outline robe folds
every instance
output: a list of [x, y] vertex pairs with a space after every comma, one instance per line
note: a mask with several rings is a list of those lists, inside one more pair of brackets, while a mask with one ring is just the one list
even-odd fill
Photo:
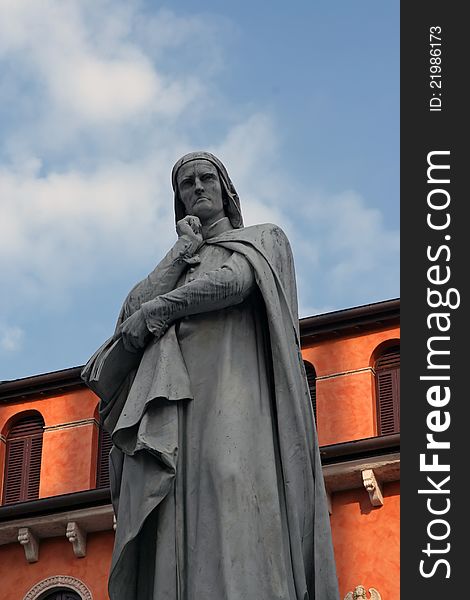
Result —
[[[311, 403], [301, 354], [293, 262], [288, 240], [278, 226], [267, 224], [226, 231], [206, 240], [199, 251], [200, 263], [185, 270], [170, 292], [147, 280], [135, 287], [124, 304], [118, 324], [141, 307], [150, 330], [161, 337], [155, 337], [121, 369], [119, 380], [109, 384], [110, 362], [103, 361], [93, 378], [90, 374], [103, 355], [101, 348], [84, 368], [83, 378], [101, 397], [101, 415], [114, 443], [110, 461], [111, 490], [117, 525], [109, 584], [110, 600], [339, 600], [327, 505]], [[164, 302], [155, 313], [151, 299], [160, 294]]]

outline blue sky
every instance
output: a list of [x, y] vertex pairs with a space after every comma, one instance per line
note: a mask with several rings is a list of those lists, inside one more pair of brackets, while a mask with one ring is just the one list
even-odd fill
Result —
[[399, 296], [399, 2], [345, 1], [250, 2], [224, 3], [207, 0], [170, 2], [103, 0], [14, 0], [0, 0], [0, 273], [3, 288], [0, 300], [0, 379], [11, 379], [83, 364], [100, 343], [110, 335], [123, 298], [134, 283], [150, 272], [175, 239], [169, 171], [177, 158], [187, 151], [206, 148], [224, 160], [239, 193], [246, 224], [272, 221], [282, 226], [292, 242], [297, 269], [300, 315], [306, 316]]

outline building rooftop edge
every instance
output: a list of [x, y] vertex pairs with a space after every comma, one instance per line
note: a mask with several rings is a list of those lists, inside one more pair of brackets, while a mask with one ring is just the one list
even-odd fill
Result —
[[80, 375], [83, 366], [78, 366], [70, 368], [8, 381], [4, 381], [0, 382], [0, 403], [8, 401], [21, 400], [33, 395], [47, 395], [53, 392], [58, 392], [72, 389], [84, 385]]
[[341, 334], [344, 335], [348, 333], [363, 329], [369, 329], [378, 325], [387, 325], [399, 322], [400, 312], [400, 299], [396, 298], [388, 300], [330, 312], [304, 318], [300, 319], [300, 334], [303, 342], [311, 341], [326, 337], [334, 337]]

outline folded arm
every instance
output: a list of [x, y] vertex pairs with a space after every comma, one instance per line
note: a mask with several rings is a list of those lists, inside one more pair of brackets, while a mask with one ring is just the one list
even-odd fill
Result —
[[252, 269], [247, 260], [238, 253], [234, 253], [220, 268], [208, 272], [199, 278], [143, 304], [142, 309], [148, 330], [158, 336], [174, 321], [183, 317], [218, 310], [241, 303], [251, 292], [255, 283]]
[[179, 237], [169, 252], [151, 273], [134, 287], [128, 295], [124, 303], [119, 316], [116, 329], [116, 333], [121, 324], [134, 313], [139, 310], [142, 304], [173, 289], [176, 285], [178, 280], [186, 268], [188, 264], [195, 264], [199, 262], [199, 258], [196, 253], [202, 241], [202, 236], [193, 231], [188, 221], [191, 217], [187, 217], [178, 223], [177, 228]]
[[140, 309], [122, 324], [120, 330], [126, 347], [136, 350], [144, 346], [150, 333], [157, 337], [161, 336], [174, 321], [183, 317], [218, 310], [239, 304], [245, 300], [252, 291], [255, 285], [254, 275], [251, 266], [245, 258], [237, 253], [233, 253], [229, 259], [219, 268], [208, 272], [194, 280], [142, 304]]

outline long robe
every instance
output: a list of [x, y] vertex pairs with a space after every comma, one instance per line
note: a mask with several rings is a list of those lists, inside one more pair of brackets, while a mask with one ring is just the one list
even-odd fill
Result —
[[[207, 240], [199, 252], [200, 263], [187, 269], [172, 287], [173, 256], [163, 262], [154, 274], [135, 287], [124, 304], [119, 322], [142, 307], [149, 329], [161, 337], [149, 343], [135, 371], [131, 372], [117, 395], [103, 399], [103, 414], [115, 445], [111, 458], [112, 495], [118, 521], [109, 586], [111, 600], [297, 600], [338, 598], [329, 524], [312, 411], [300, 352], [293, 264], [288, 242], [281, 230], [271, 224], [223, 232]], [[160, 298], [154, 311], [152, 298]]]

